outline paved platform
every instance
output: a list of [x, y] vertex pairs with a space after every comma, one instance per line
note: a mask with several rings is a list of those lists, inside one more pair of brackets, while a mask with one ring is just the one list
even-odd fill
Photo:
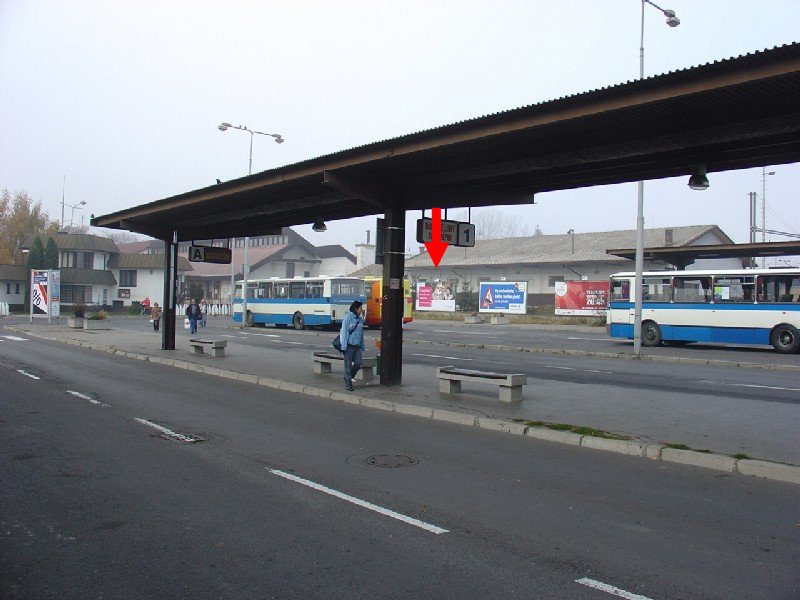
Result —
[[[274, 344], [259, 346], [237, 342], [235, 335], [224, 337], [229, 342], [225, 358], [191, 354], [188, 332], [178, 331], [175, 351], [161, 350], [161, 337], [143, 322], [141, 331], [123, 327], [104, 331], [70, 330], [65, 324], [31, 323], [8, 324], [4, 328], [18, 333], [81, 346], [133, 358], [290, 391], [375, 408], [568, 443], [629, 454], [769, 477], [776, 469], [778, 475], [770, 478], [800, 482], [800, 466], [787, 469], [774, 463], [800, 464], [800, 447], [797, 434], [800, 411], [798, 405], [780, 405], [769, 408], [779, 414], [764, 416], [762, 402], [723, 399], [707, 396], [678, 399], [666, 393], [653, 392], [642, 398], [630, 396], [621, 398], [597, 385], [591, 398], [586, 396], [587, 385], [550, 381], [531, 381], [525, 389], [522, 402], [509, 405], [498, 401], [490, 389], [467, 389], [457, 397], [439, 393], [434, 367], [407, 364], [403, 366], [403, 386], [384, 388], [377, 382], [356, 382], [355, 393], [346, 392], [340, 376], [314, 374], [312, 356], [313, 350], [326, 350], [330, 336], [302, 336], [305, 343], [319, 345], [313, 349]], [[629, 437], [625, 442], [526, 426], [523, 421], [542, 421], [590, 427]], [[768, 434], [755, 434], [751, 425], [754, 419], [775, 421]], [[708, 453], [676, 451], [663, 446], [667, 443], [712, 451]], [[742, 453], [755, 460], [740, 461], [730, 456]]]

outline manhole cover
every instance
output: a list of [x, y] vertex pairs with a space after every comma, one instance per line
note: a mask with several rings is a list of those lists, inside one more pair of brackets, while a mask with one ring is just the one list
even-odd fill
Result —
[[410, 456], [395, 454], [378, 454], [367, 457], [365, 460], [366, 463], [372, 466], [387, 468], [403, 467], [417, 464], [419, 459]]

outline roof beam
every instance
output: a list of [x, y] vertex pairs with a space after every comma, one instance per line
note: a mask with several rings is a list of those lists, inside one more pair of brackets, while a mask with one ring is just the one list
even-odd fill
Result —
[[383, 211], [397, 204], [403, 196], [399, 191], [379, 182], [371, 181], [365, 178], [354, 178], [342, 173], [337, 173], [326, 169], [323, 173], [323, 183], [339, 191], [357, 198]]

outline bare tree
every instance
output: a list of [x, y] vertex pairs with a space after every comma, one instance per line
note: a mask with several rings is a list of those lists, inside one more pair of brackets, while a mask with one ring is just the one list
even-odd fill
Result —
[[108, 233], [104, 236], [113, 240], [117, 244], [125, 244], [137, 242], [141, 241], [146, 238], [141, 237], [136, 234], [129, 232], [120, 231], [118, 232], [114, 232]]
[[[476, 226], [476, 240], [501, 239], [515, 237], [526, 237], [534, 234], [530, 226], [521, 220], [518, 215], [507, 213], [495, 208], [481, 208], [472, 210], [472, 221]], [[468, 214], [462, 210], [451, 212], [450, 219], [466, 220]], [[537, 235], [541, 235], [541, 229], [537, 227]]]

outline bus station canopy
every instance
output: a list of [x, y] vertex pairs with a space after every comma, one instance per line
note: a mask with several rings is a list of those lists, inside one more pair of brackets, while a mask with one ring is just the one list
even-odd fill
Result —
[[[649, 247], [644, 249], [644, 259], [649, 260], [663, 260], [681, 270], [698, 259], [741, 258], [774, 257], [800, 255], [800, 241], [788, 241], [786, 242], [771, 242], [740, 244], [721, 244], [674, 247]], [[635, 256], [635, 249], [609, 249], [607, 254], [633, 260]]]
[[173, 231], [180, 241], [268, 234], [285, 226], [370, 215], [384, 211], [530, 203], [536, 193], [575, 188], [690, 175], [694, 165], [704, 165], [708, 173], [800, 161], [800, 42], [772, 49], [493, 114], [334, 153], [92, 218], [91, 225], [133, 231], [173, 242]]

